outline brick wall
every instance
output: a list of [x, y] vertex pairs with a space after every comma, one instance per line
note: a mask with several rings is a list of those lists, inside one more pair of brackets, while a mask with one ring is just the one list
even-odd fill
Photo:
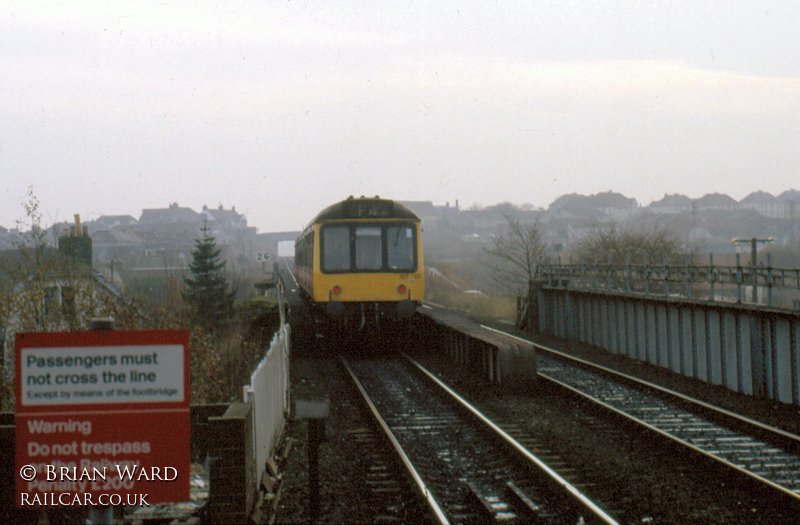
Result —
[[211, 484], [207, 510], [208, 519], [213, 523], [247, 523], [256, 499], [255, 461], [253, 451], [253, 431], [251, 411], [253, 407], [247, 403], [232, 403], [222, 416], [208, 418], [209, 454], [211, 458], [209, 475]]

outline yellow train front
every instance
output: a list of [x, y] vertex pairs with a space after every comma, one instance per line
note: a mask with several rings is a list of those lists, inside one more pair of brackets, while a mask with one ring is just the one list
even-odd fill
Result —
[[316, 315], [337, 321], [349, 329], [361, 329], [379, 327], [385, 322], [411, 318], [424, 295], [424, 275], [421, 220], [409, 207], [388, 199], [350, 197], [325, 209], [319, 213], [297, 239], [295, 245], [295, 263], [297, 279], [305, 299]]

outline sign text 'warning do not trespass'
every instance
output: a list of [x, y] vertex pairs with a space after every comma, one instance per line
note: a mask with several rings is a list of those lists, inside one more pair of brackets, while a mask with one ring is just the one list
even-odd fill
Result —
[[36, 333], [17, 334], [16, 341], [16, 438], [17, 505], [38, 504], [47, 505], [47, 501], [73, 501], [72, 495], [89, 497], [112, 494], [146, 496], [148, 504], [189, 500], [189, 390], [188, 335], [187, 331], [96, 331], [92, 332]]

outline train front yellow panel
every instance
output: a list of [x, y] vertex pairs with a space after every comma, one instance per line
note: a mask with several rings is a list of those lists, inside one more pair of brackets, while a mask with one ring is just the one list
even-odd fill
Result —
[[312, 303], [397, 303], [398, 311], [409, 312], [408, 304], [423, 301], [425, 291], [425, 273], [423, 257], [421, 220], [417, 214], [401, 203], [379, 198], [348, 198], [321, 211], [301, 234], [295, 244], [297, 276], [301, 288]]
[[331, 300], [345, 302], [391, 302], [405, 300], [420, 301], [424, 299], [424, 272], [417, 272], [405, 274], [377, 273], [361, 273], [323, 274], [315, 271], [314, 286], [314, 302], [327, 302]]
[[420, 301], [424, 300], [425, 276], [422, 252], [422, 232], [419, 223], [414, 224], [416, 257], [416, 269], [407, 273], [391, 272], [358, 272], [322, 273], [321, 268], [320, 230], [325, 223], [315, 225], [313, 268], [313, 301], [321, 303], [332, 301], [349, 302], [394, 302], [403, 300]]

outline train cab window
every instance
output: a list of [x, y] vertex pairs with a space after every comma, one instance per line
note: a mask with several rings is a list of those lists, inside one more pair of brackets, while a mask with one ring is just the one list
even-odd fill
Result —
[[347, 271], [350, 267], [350, 228], [345, 225], [328, 225], [322, 229], [322, 266], [324, 271]]
[[357, 226], [355, 229], [355, 261], [357, 270], [379, 270], [383, 267], [382, 256], [382, 229], [378, 226]]
[[412, 227], [407, 225], [387, 226], [387, 262], [389, 270], [415, 270], [414, 257], [414, 232]]

